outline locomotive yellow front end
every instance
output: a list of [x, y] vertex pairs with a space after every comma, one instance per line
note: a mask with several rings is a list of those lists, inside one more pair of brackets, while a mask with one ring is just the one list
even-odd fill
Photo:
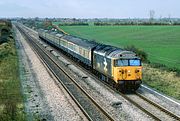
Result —
[[113, 71], [114, 73], [114, 81], [119, 82], [117, 81], [126, 80], [141, 80], [142, 78], [142, 67], [140, 61], [141, 60], [115, 60]]
[[122, 90], [124, 87], [126, 91], [128, 88], [136, 90], [140, 85], [141, 84], [142, 76], [142, 71], [141, 60], [136, 58], [124, 58], [122, 59], [114, 59], [114, 64], [112, 65], [114, 65], [112, 69], [113, 69], [113, 75], [114, 79], [113, 79], [116, 83], [117, 84], [119, 85]]

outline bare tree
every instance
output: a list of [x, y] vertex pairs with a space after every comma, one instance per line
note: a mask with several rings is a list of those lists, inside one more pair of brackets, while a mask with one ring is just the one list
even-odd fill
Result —
[[155, 12], [154, 10], [150, 10], [149, 12], [150, 18], [150, 22], [152, 22], [154, 20]]
[[171, 23], [171, 14], [168, 14], [168, 19], [170, 25]]

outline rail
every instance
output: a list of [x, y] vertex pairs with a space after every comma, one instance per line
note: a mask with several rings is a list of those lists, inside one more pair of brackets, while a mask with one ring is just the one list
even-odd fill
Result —
[[[87, 119], [92, 120], [109, 120], [114, 121], [114, 119], [109, 115], [107, 111], [102, 108], [84, 89], [68, 74], [66, 70], [61, 67], [57, 61], [55, 61], [51, 54], [49, 54], [47, 50], [45, 50], [32, 39], [29, 34], [26, 33], [23, 29], [18, 26], [17, 27], [24, 36], [28, 41], [30, 45], [35, 49], [32, 50], [36, 51], [36, 52], [42, 60], [44, 62], [54, 75], [59, 81], [72, 98], [87, 118]], [[65, 79], [60, 79], [63, 77]], [[64, 80], [66, 81], [63, 81]]]
[[168, 115], [179, 121], [180, 121], [180, 117], [176, 115], [170, 111], [166, 109], [160, 105], [156, 103], [151, 100], [150, 100], [146, 97], [137, 92], [135, 92], [135, 94], [147, 102], [151, 104], [159, 109], [164, 112]]

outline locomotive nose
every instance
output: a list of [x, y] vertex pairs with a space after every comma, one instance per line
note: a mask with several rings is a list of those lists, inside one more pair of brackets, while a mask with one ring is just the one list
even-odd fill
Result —
[[120, 75], [119, 79], [120, 78], [123, 80], [139, 80], [143, 77], [140, 76], [142, 75], [141, 72], [142, 74], [141, 68], [135, 67], [125, 67], [120, 69], [119, 70], [119, 77]]

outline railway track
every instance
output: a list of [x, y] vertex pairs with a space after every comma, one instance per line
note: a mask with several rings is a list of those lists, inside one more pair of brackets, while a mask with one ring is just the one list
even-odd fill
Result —
[[[124, 94], [117, 91], [106, 83], [103, 82], [106, 86], [112, 90], [113, 90], [118, 93], [127, 100], [131, 103], [137, 107], [145, 113], [151, 117], [156, 120], [164, 120], [163, 117], [165, 116], [166, 119], [172, 120], [176, 120], [180, 121], [180, 117], [170, 111], [169, 111], [163, 107], [156, 103], [148, 99], [139, 93], [136, 92], [132, 95]], [[92, 77], [97, 79], [98, 81], [97, 77], [94, 76], [94, 74], [87, 70], [83, 67], [80, 64], [73, 61], [66, 56], [62, 54], [61, 55], [75, 65], [76, 65], [87, 74], [89, 75], [90, 73], [91, 77]], [[148, 105], [150, 106], [146, 107], [148, 106], [142, 106], [142, 103], [138, 103], [140, 102], [137, 100], [133, 100], [136, 98], [143, 101]], [[148, 107], [152, 107], [155, 109], [150, 109], [150, 111]], [[159, 115], [161, 114], [165, 115], [163, 116]], [[99, 81], [101, 82], [103, 81]], [[157, 111], [154, 111], [155, 110]], [[157, 113], [158, 112], [160, 113]]]
[[136, 92], [133, 94], [124, 94], [120, 93], [121, 97], [122, 96], [130, 102], [140, 109], [145, 113], [150, 116], [154, 119], [158, 121], [164, 120], [173, 121], [180, 121], [180, 117], [170, 111], [169, 111], [163, 107], [154, 102], [150, 100], [144, 96]]
[[51, 71], [67, 92], [69, 94], [80, 109], [87, 118], [87, 119], [92, 121], [96, 120], [103, 121], [107, 120], [114, 121], [113, 117], [110, 116], [107, 111], [102, 108], [83, 88], [72, 78], [72, 75], [69, 75], [65, 68], [65, 67], [60, 66], [60, 65], [59, 61], [55, 60], [55, 58], [53, 58], [52, 54], [43, 47], [37, 44], [30, 35], [27, 34], [21, 27], [17, 26], [17, 27], [23, 35], [33, 49], [36, 53]]
[[172, 119], [180, 121], [180, 116], [177, 115], [170, 111], [166, 109], [160, 105], [151, 100], [150, 100], [141, 94], [137, 92], [135, 92], [136, 95], [150, 104], [154, 106], [163, 112], [170, 116]]
[[[116, 91], [118, 93], [127, 100], [131, 103], [133, 104], [145, 113], [151, 117], [156, 120], [162, 120], [163, 116], [156, 115], [158, 114], [156, 112], [150, 111], [149, 110], [146, 105], [144, 108], [139, 102], [134, 100], [134, 97], [139, 98], [142, 100], [144, 100], [144, 103], [148, 103], [147, 105], [151, 106], [155, 108], [157, 109], [155, 110], [159, 110], [157, 111], [162, 113], [160, 114], [168, 115], [164, 117], [168, 118], [167, 117], [171, 120], [175, 120], [180, 121], [180, 117], [177, 115], [168, 110], [156, 103], [150, 100], [144, 96], [137, 92], [133, 93], [133, 95], [124, 94], [116, 90], [107, 84], [108, 83], [103, 82], [106, 86], [112, 90]], [[75, 65], [79, 68], [84, 72], [89, 75], [89, 74], [98, 80], [99, 80], [91, 71], [87, 70], [81, 65], [79, 63], [75, 62], [67, 57], [66, 55], [61, 54], [62, 56]], [[100, 81], [101, 82], [102, 84], [102, 81]]]

